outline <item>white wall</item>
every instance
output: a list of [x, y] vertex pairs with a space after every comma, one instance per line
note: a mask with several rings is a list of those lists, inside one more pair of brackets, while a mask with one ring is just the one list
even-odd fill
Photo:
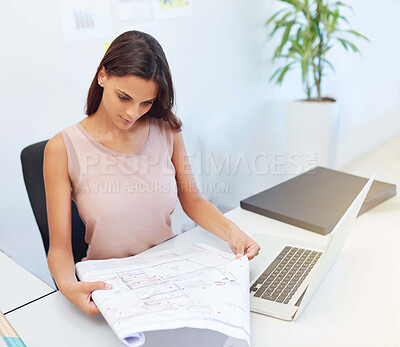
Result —
[[341, 136], [339, 140], [339, 165], [344, 164], [364, 152], [400, 132], [400, 48], [397, 43], [400, 30], [397, 23], [400, 4], [397, 0], [386, 0], [378, 3], [373, 1], [352, 0], [348, 2], [355, 8], [356, 16], [349, 14], [349, 18], [354, 28], [364, 34], [370, 39], [371, 43], [360, 40], [358, 46], [362, 52], [362, 58], [357, 54], [348, 54], [340, 47], [334, 51], [333, 57], [337, 72], [329, 78], [326, 84], [325, 90], [337, 97], [341, 104]]
[[[280, 104], [282, 99], [303, 98], [297, 73], [291, 74], [281, 89], [267, 81], [273, 69], [270, 58], [274, 45], [265, 38], [266, 32], [262, 24], [277, 7], [276, 1], [261, 1], [195, 0], [192, 16], [156, 21], [156, 29], [170, 64], [177, 95], [177, 113], [184, 123], [183, 133], [189, 153], [194, 153], [194, 170], [199, 173], [196, 177], [203, 182], [223, 181], [229, 184], [227, 193], [205, 192], [204, 195], [223, 209], [238, 206], [240, 199], [284, 180], [285, 176], [271, 172], [267, 175], [248, 174], [241, 164], [237, 173], [232, 173], [242, 152], [249, 159], [259, 152], [269, 153], [272, 166], [274, 154], [285, 152], [285, 143]], [[0, 16], [0, 29], [2, 52], [0, 56], [1, 78], [0, 88], [1, 108], [0, 149], [2, 161], [0, 248], [42, 279], [51, 282], [37, 228], [24, 187], [19, 157], [21, 151], [25, 146], [51, 137], [64, 128], [83, 119], [83, 107], [91, 79], [104, 52], [104, 41], [110, 41], [125, 28], [136, 28], [136, 23], [121, 23], [116, 16], [115, 1], [110, 0], [111, 13], [114, 32], [112, 37], [72, 44], [64, 44], [60, 23], [58, 2], [49, 0], [35, 1], [22, 1], [4, 3]], [[351, 0], [358, 16], [348, 15], [354, 27], [371, 38], [372, 44], [360, 44], [363, 54], [362, 58], [335, 49], [331, 59], [337, 70], [335, 75], [330, 75], [323, 87], [325, 91], [339, 100], [341, 105], [341, 125], [339, 143], [339, 163], [343, 164], [400, 131], [399, 117], [400, 51], [397, 41], [396, 15], [400, 9], [400, 2], [387, 0], [379, 2]], [[229, 153], [231, 160], [228, 172], [215, 177], [209, 177], [203, 168], [199, 170], [198, 159], [203, 159], [208, 152], [217, 161]], [[178, 230], [187, 220], [182, 221], [178, 209], [175, 226]]]

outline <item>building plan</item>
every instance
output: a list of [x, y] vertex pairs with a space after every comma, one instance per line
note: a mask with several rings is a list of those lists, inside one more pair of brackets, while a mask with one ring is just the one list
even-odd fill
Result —
[[231, 337], [243, 340], [250, 344], [249, 274], [249, 262], [246, 256], [236, 259], [234, 254], [225, 252], [204, 244], [197, 243], [185, 248], [174, 248], [157, 252], [140, 254], [125, 258], [101, 260], [87, 260], [76, 264], [76, 271], [80, 280], [86, 282], [103, 281], [113, 286], [112, 290], [97, 290], [92, 293], [92, 298], [106, 320], [120, 340], [129, 346], [141, 346], [144, 342], [144, 332], [148, 331], [180, 328], [185, 327], [215, 330]]

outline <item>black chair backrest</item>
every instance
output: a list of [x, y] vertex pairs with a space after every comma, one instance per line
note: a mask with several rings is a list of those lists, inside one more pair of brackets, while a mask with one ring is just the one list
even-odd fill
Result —
[[[49, 236], [46, 203], [45, 190], [43, 174], [43, 169], [44, 149], [48, 140], [33, 144], [23, 149], [21, 153], [21, 160], [24, 180], [32, 209], [41, 234], [46, 254], [47, 255], [49, 248]], [[84, 240], [85, 232], [85, 226], [79, 215], [75, 202], [71, 199], [72, 231], [71, 229], [72, 239], [72, 246], [74, 259], [75, 263], [81, 260], [86, 254], [88, 246]]]

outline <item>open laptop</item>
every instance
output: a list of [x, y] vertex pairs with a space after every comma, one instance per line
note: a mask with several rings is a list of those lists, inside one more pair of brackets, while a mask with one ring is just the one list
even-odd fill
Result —
[[[322, 250], [303, 248], [297, 245], [295, 241], [280, 247], [278, 254], [273, 261], [261, 265], [261, 269], [250, 283], [250, 301], [251, 311], [271, 316], [285, 320], [296, 320], [337, 258], [352, 227], [374, 179], [375, 173], [368, 181], [334, 228], [332, 232], [325, 237], [329, 238], [326, 247]], [[263, 247], [263, 242], [254, 239]]]

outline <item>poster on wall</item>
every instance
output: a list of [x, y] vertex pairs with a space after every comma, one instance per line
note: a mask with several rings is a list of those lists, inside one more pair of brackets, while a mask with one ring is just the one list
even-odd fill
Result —
[[192, 14], [193, 0], [152, 0], [153, 2], [154, 17], [157, 19], [168, 18], [187, 16]]
[[117, 0], [117, 8], [118, 16], [120, 20], [131, 20], [147, 18], [151, 18], [151, 4], [150, 0]]
[[108, 0], [60, 0], [59, 7], [64, 42], [70, 43], [89, 40], [100, 39], [105, 37], [112, 36], [112, 24], [110, 6]]

